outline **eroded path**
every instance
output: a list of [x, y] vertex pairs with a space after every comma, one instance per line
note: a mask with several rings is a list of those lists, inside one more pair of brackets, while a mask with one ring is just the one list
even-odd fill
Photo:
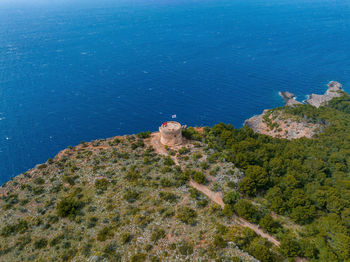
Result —
[[[257, 234], [265, 238], [272, 243], [277, 246], [280, 246], [280, 242], [272, 236], [266, 233], [256, 225], [249, 222], [241, 217], [235, 216], [234, 218], [235, 222], [244, 227], [247, 227], [251, 229]], [[198, 190], [204, 194], [210, 199], [221, 206], [223, 209], [225, 205], [222, 199], [222, 194], [220, 193], [211, 191], [207, 186], [198, 183], [192, 180], [189, 183], [190, 186]]]
[[202, 184], [200, 184], [191, 179], [189, 183], [190, 186], [196, 189], [204, 194], [210, 199], [214, 202], [221, 206], [223, 208], [224, 208], [224, 204], [225, 205], [222, 199], [222, 193], [220, 192], [215, 192], [211, 191], [208, 187]]
[[[208, 186], [198, 183], [193, 180], [189, 180], [189, 185], [194, 188], [201, 192], [214, 202], [221, 206], [223, 209], [225, 205], [222, 197], [222, 193], [218, 192], [214, 192], [209, 189]], [[257, 234], [266, 239], [270, 242], [277, 246], [280, 246], [280, 242], [277, 239], [265, 232], [256, 225], [238, 216], [234, 216], [234, 221], [243, 227], [247, 227], [254, 231]], [[153, 133], [150, 140], [151, 144], [157, 153], [163, 155], [168, 155], [166, 150], [159, 140], [159, 133]], [[177, 209], [177, 206], [183, 204], [186, 200], [186, 196], [182, 201], [182, 202], [175, 206], [175, 213]], [[168, 238], [172, 242], [172, 235], [171, 237], [172, 229], [169, 231]], [[172, 157], [175, 163], [178, 164], [180, 163], [176, 157]], [[173, 229], [174, 223], [172, 227]]]

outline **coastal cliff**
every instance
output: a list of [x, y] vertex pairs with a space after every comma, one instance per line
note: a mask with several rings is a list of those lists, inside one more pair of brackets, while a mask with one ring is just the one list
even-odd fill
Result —
[[[289, 139], [296, 139], [304, 137], [309, 138], [322, 131], [326, 123], [315, 123], [312, 119], [304, 118], [296, 118], [291, 115], [287, 115], [281, 110], [271, 109], [273, 110], [264, 110], [262, 114], [251, 117], [245, 121], [244, 125], [251, 128], [254, 132], [274, 137]], [[324, 95], [311, 94], [305, 102], [307, 104], [317, 108], [321, 106], [325, 106], [334, 98], [341, 97], [343, 94], [342, 85], [338, 82], [332, 81], [328, 84], [328, 88]], [[280, 92], [281, 97], [285, 100], [285, 107], [296, 107], [304, 104], [295, 99], [295, 95], [290, 92], [286, 91], [284, 92]]]
[[[0, 187], [0, 261], [7, 261], [173, 261], [273, 261], [282, 262], [287, 260], [334, 261], [347, 261], [350, 257], [350, 182], [348, 174], [350, 170], [350, 96], [343, 91], [319, 107], [291, 102], [284, 107], [268, 110], [246, 121], [247, 128], [234, 129], [233, 125], [220, 123], [212, 127], [184, 129], [182, 145], [165, 146], [160, 143], [160, 134], [148, 132], [86, 142], [63, 150], [55, 157], [15, 177]], [[289, 100], [294, 99], [294, 94], [283, 92], [282, 96]]]
[[245, 121], [244, 125], [250, 128], [255, 132], [260, 134], [264, 134], [272, 137], [288, 139], [297, 139], [302, 137], [311, 138], [317, 133], [322, 130], [322, 125], [313, 122], [306, 119], [301, 119], [297, 120], [293, 117], [289, 116], [285, 116], [282, 111], [268, 110], [264, 110], [262, 114], [253, 117]]

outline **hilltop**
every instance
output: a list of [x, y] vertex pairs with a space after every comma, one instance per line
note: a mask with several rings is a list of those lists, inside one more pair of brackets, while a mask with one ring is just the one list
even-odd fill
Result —
[[312, 138], [286, 139], [256, 133], [249, 127], [237, 128], [221, 123], [212, 127], [183, 129], [184, 142], [179, 146], [169, 147], [159, 144], [159, 134], [147, 132], [87, 142], [63, 150], [54, 158], [12, 179], [0, 187], [0, 261], [7, 261], [283, 261], [287, 260], [344, 261], [350, 258], [350, 135], [350, 96], [343, 92], [320, 107], [298, 104], [270, 110], [269, 116], [297, 122], [302, 120], [322, 126], [322, 130], [314, 133]]

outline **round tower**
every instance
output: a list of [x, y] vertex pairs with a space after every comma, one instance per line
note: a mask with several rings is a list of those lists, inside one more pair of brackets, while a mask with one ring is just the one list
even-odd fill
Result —
[[180, 145], [182, 142], [182, 127], [180, 123], [173, 121], [163, 123], [159, 128], [160, 136], [160, 142], [164, 145], [171, 146]]

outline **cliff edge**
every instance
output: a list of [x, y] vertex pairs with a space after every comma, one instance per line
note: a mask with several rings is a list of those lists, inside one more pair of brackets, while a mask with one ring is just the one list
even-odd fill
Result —
[[[280, 138], [291, 139], [297, 139], [302, 137], [311, 138], [317, 133], [321, 131], [325, 124], [316, 123], [308, 118], [296, 118], [291, 115], [285, 116], [283, 109], [278, 110], [274, 109], [271, 110], [264, 110], [262, 114], [251, 117], [244, 122], [244, 125], [251, 128], [254, 132]], [[311, 94], [305, 103], [314, 107], [318, 108], [321, 106], [326, 106], [332, 99], [343, 95], [342, 85], [336, 81], [329, 82], [327, 91], [323, 95]], [[295, 107], [304, 104], [296, 100], [293, 93], [286, 91], [284, 92], [280, 92], [281, 97], [285, 100], [285, 107]]]

